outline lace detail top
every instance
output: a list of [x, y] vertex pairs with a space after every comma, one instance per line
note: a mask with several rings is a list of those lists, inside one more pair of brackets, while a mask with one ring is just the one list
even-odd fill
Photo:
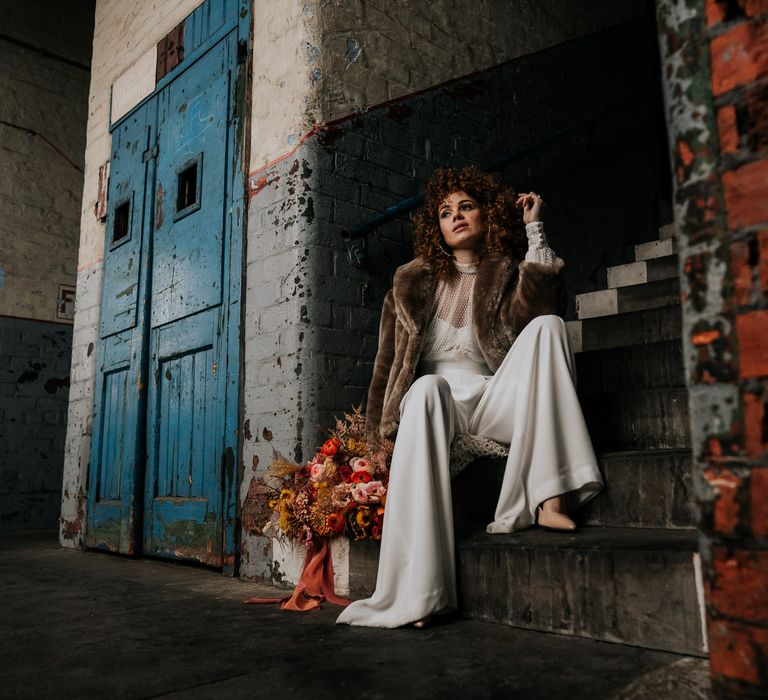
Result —
[[483, 363], [484, 359], [478, 350], [472, 327], [472, 294], [476, 273], [476, 264], [465, 264], [454, 262], [459, 274], [448, 281], [438, 280], [433, 306], [431, 319], [425, 334], [425, 340], [420, 359], [429, 361], [464, 358]]
[[[454, 261], [459, 274], [449, 281], [439, 280], [436, 288], [431, 318], [425, 333], [425, 340], [420, 359], [430, 361], [439, 361], [455, 359], [467, 359], [480, 363], [486, 362], [478, 348], [472, 325], [472, 295], [476, 273], [476, 264], [459, 263]], [[548, 244], [544, 231], [543, 222], [532, 222], [526, 225], [529, 246], [525, 257], [526, 261], [547, 264], [554, 263], [556, 256]]]

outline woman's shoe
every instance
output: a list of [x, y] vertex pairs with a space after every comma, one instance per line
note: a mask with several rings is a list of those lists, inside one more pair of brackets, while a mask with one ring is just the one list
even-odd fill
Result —
[[575, 531], [576, 525], [570, 517], [563, 513], [552, 511], [545, 511], [540, 505], [537, 509], [537, 524], [544, 529], [560, 531]]

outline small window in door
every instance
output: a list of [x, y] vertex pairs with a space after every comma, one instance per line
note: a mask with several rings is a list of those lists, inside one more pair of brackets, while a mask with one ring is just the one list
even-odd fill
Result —
[[202, 153], [195, 158], [185, 163], [177, 172], [176, 212], [174, 218], [175, 221], [199, 209], [201, 204], [202, 160]]
[[111, 248], [114, 248], [130, 239], [130, 224], [131, 211], [130, 199], [121, 202], [116, 205], [113, 215], [112, 226]]

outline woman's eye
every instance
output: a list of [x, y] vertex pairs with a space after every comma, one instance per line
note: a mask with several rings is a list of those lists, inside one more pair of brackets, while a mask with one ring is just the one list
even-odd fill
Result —
[[443, 210], [440, 214], [440, 218], [445, 218], [450, 215], [450, 211], [448, 210]]

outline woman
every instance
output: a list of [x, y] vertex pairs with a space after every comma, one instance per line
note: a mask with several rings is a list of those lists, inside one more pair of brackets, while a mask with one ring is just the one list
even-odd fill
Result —
[[559, 316], [565, 301], [562, 278], [563, 263], [547, 245], [542, 222], [543, 200], [533, 192], [517, 196], [514, 205], [523, 209], [524, 235], [508, 194], [496, 178], [472, 168], [438, 170], [428, 185], [425, 205], [416, 220], [415, 260], [397, 269], [391, 291], [384, 297], [379, 342], [367, 403], [367, 429], [395, 439], [376, 587], [373, 597], [351, 603], [336, 622], [356, 625], [392, 627], [413, 623], [420, 627], [431, 614], [457, 608], [457, 599], [449, 459], [453, 436], [468, 432], [509, 446], [505, 475], [493, 522], [486, 527], [489, 533], [507, 533], [533, 525], [569, 531], [576, 527], [565, 511], [563, 495], [581, 505], [602, 488], [602, 481], [575, 391], [573, 355], [563, 321]]

